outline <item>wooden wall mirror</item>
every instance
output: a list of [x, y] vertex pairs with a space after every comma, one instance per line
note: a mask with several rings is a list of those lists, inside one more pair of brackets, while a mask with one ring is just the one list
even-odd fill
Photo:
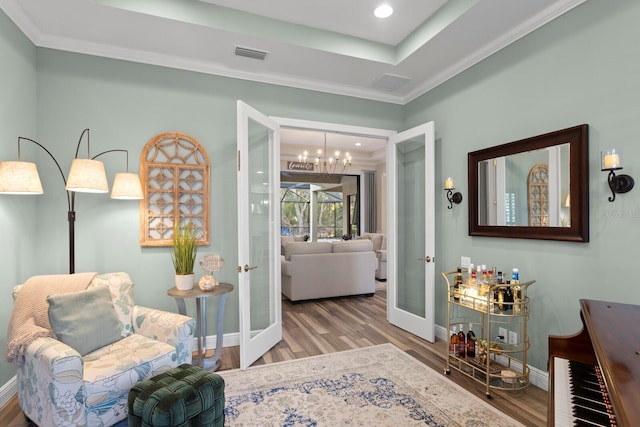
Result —
[[588, 124], [573, 127], [477, 151], [468, 154], [469, 223], [469, 235], [474, 236], [555, 240], [581, 242], [589, 242], [588, 191]]

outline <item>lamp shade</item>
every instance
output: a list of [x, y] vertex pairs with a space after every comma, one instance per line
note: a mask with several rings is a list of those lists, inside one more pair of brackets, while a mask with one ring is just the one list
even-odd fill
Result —
[[143, 193], [141, 183], [138, 175], [131, 173], [116, 173], [112, 187], [111, 198], [115, 199], [130, 200], [143, 199]]
[[0, 193], [9, 194], [42, 194], [43, 190], [37, 169], [36, 164], [31, 162], [13, 161], [0, 162]]
[[104, 165], [101, 161], [86, 159], [76, 159], [73, 160], [67, 181], [66, 187], [67, 191], [94, 193], [104, 193], [108, 192], [108, 185]]

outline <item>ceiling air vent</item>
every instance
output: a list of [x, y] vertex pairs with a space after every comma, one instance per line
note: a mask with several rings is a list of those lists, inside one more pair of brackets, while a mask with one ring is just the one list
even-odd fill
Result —
[[240, 46], [235, 46], [235, 55], [259, 60], [264, 60], [269, 52]]
[[373, 82], [373, 86], [377, 88], [392, 91], [396, 90], [403, 86], [411, 80], [410, 78], [398, 75], [390, 74], [385, 73]]

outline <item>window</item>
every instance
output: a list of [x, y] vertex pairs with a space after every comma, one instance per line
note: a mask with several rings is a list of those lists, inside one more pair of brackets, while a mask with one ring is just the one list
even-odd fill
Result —
[[140, 203], [140, 246], [172, 246], [173, 224], [193, 223], [200, 234], [199, 245], [209, 245], [209, 194], [210, 166], [207, 152], [196, 139], [188, 135], [175, 132], [170, 132], [157, 135], [148, 141], [141, 153], [140, 170], [145, 197]]
[[310, 209], [309, 187], [303, 188], [292, 187], [281, 188], [281, 234], [291, 236], [302, 236], [310, 234], [310, 221], [309, 217]]
[[317, 205], [318, 231], [317, 235], [318, 239], [341, 238], [343, 234], [343, 196], [341, 192], [319, 191], [317, 193], [318, 201]]
[[[311, 231], [310, 217], [311, 209], [311, 192], [309, 184], [291, 184], [283, 183], [281, 189], [281, 235], [299, 236], [310, 235]], [[341, 238], [344, 233], [343, 218], [344, 206], [342, 192], [317, 190], [316, 195], [316, 209], [315, 214], [317, 229], [317, 239], [328, 239]]]

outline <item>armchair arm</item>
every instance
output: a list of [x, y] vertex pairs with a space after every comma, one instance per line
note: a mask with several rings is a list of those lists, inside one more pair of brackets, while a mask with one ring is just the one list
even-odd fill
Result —
[[184, 363], [191, 363], [192, 357], [195, 322], [193, 318], [175, 313], [144, 307], [135, 305], [133, 309], [134, 332], [175, 346], [178, 357], [178, 365]]
[[84, 399], [83, 360], [79, 353], [72, 348], [54, 338], [48, 337], [42, 337], [37, 339], [25, 349], [25, 363], [17, 369], [18, 390], [20, 406], [27, 417], [31, 419], [39, 425], [86, 425], [86, 417]]

